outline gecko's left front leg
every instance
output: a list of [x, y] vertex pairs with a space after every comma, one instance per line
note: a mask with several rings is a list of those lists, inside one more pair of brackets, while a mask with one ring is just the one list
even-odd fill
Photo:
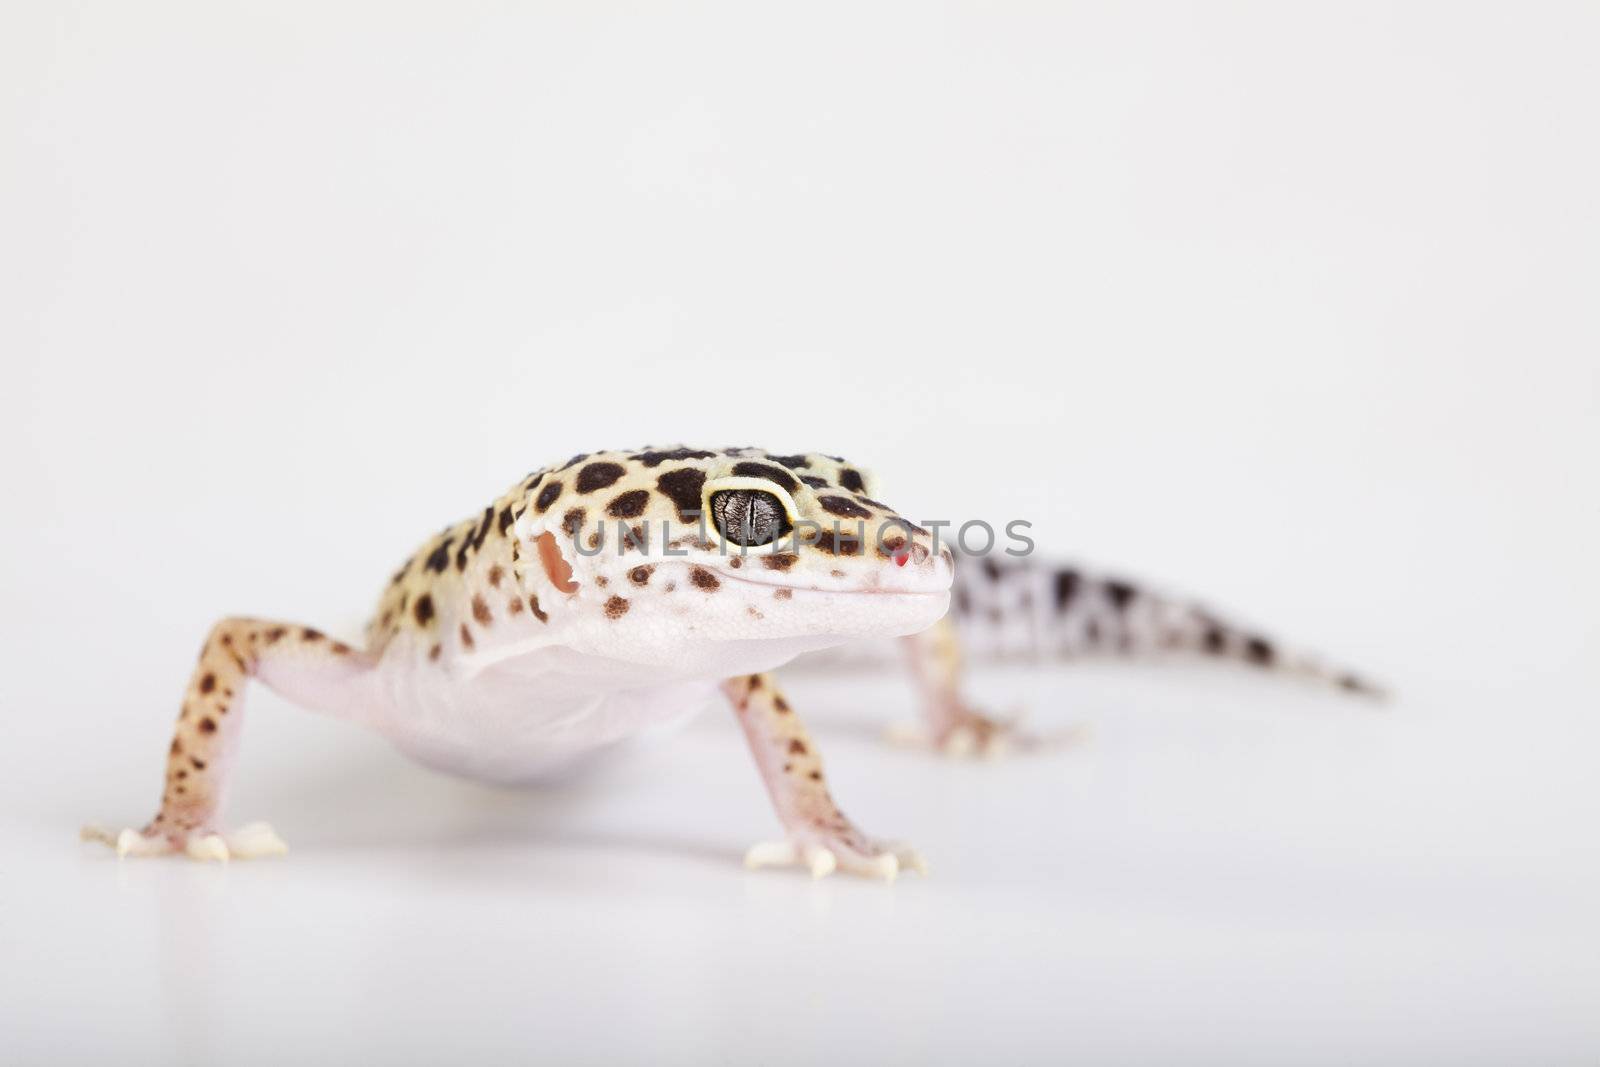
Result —
[[921, 697], [924, 724], [920, 727], [894, 727], [889, 735], [894, 742], [929, 747], [952, 757], [996, 757], [1012, 749], [1025, 750], [1042, 748], [1042, 740], [1019, 730], [1015, 721], [1008, 721], [975, 710], [962, 693], [962, 656], [958, 632], [948, 615], [926, 630], [900, 639]]
[[349, 715], [359, 710], [360, 684], [372, 669], [371, 656], [304, 626], [245, 618], [227, 618], [216, 624], [209, 634], [192, 675], [167, 754], [162, 802], [156, 816], [141, 830], [125, 829], [116, 835], [92, 826], [84, 830], [83, 838], [111, 844], [122, 855], [154, 855], [182, 851], [199, 860], [283, 853], [287, 848], [266, 823], [254, 823], [226, 835], [218, 828], [217, 817], [241, 725], [243, 689], [248, 678], [256, 677], [296, 703]]
[[805, 864], [816, 878], [841, 868], [849, 872], [893, 880], [903, 868], [926, 874], [925, 862], [908, 846], [881, 843], [866, 836], [839, 810], [827, 788], [820, 758], [803, 724], [777, 688], [771, 674], [755, 674], [731, 679], [722, 685], [737, 714], [777, 813], [788, 834], [787, 840], [755, 845], [745, 857], [748, 866]]

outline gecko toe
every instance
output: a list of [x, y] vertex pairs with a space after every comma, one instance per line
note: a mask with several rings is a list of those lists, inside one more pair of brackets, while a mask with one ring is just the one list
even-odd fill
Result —
[[190, 858], [200, 861], [217, 861], [225, 863], [229, 861], [230, 855], [227, 844], [220, 835], [213, 833], [188, 839], [184, 850]]
[[228, 834], [224, 839], [226, 849], [233, 858], [246, 859], [282, 855], [288, 853], [288, 846], [267, 822], [258, 821], [247, 824]]
[[820, 879], [827, 876], [835, 871], [838, 865], [837, 858], [831, 849], [818, 846], [807, 850], [807, 864], [813, 879]]

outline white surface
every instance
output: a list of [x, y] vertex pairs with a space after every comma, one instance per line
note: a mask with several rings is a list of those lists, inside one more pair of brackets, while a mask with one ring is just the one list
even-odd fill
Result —
[[[7, 524], [1, 525], [0, 1046], [19, 1062], [513, 1061], [851, 1061], [1306, 1062], [1592, 1062], [1600, 1050], [1596, 819], [1600, 367], [1596, 13], [1584, 7], [1060, 8], [1053, 13], [716, 11], [590, 16], [478, 4], [442, 8], [12, 3], [0, 15], [0, 339]], [[870, 735], [912, 705], [899, 679], [797, 681], [842, 802], [865, 826], [921, 845], [935, 875], [889, 887], [738, 870], [741, 849], [774, 829], [755, 775], [725, 714], [562, 786], [509, 795], [436, 777], [345, 727], [254, 698], [232, 817], [270, 817], [295, 849], [284, 861], [221, 868], [114, 860], [73, 840], [78, 823], [147, 818], [176, 699], [205, 626], [227, 611], [280, 615], [349, 632], [413, 544], [537, 464], [583, 449], [679, 439], [846, 453], [879, 469], [889, 501], [921, 516], [1031, 518], [1041, 545], [1178, 586], [1378, 674], [1403, 694], [1387, 713], [1227, 670], [1098, 668], [978, 677], [974, 691], [999, 706], [1024, 698], [1042, 726], [1093, 725], [1080, 748], [1001, 766], [953, 766], [878, 747]]]

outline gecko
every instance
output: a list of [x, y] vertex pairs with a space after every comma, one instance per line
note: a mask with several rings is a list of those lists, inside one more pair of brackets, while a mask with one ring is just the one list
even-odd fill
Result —
[[1018, 738], [1012, 724], [977, 712], [962, 694], [963, 640], [987, 655], [1042, 660], [1098, 652], [1188, 651], [1307, 674], [1356, 692], [1377, 691], [1355, 675], [1322, 667], [1193, 605], [1117, 580], [1000, 553], [971, 558], [953, 549], [936, 525], [914, 523], [883, 502], [871, 471], [832, 455], [678, 445], [580, 454], [526, 475], [481, 510], [429, 538], [391, 577], [359, 647], [298, 622], [227, 616], [210, 628], [185, 692], [166, 758], [159, 811], [142, 829], [85, 828], [83, 836], [135, 856], [172, 854], [221, 861], [284, 853], [287, 846], [266, 822], [225, 829], [219, 813], [241, 734], [246, 683], [258, 681], [296, 705], [368, 727], [426, 766], [501, 784], [530, 780], [634, 736], [686, 719], [720, 696], [731, 705], [782, 828], [782, 837], [750, 848], [748, 866], [800, 865], [818, 877], [837, 871], [892, 880], [902, 871], [926, 872], [924, 858], [908, 844], [868, 835], [843, 813], [829, 789], [816, 744], [771, 672], [798, 657], [879, 639], [899, 639], [921, 696], [926, 742], [947, 752], [993, 752]]

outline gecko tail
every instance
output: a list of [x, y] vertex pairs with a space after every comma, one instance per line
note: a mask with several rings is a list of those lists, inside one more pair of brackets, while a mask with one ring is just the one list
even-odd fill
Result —
[[1326, 663], [1321, 658], [1285, 646], [1251, 628], [1233, 622], [1192, 601], [1168, 595], [1120, 578], [1098, 575], [1076, 566], [990, 556], [981, 558], [962, 557], [957, 564], [952, 611], [966, 656], [975, 662], [1002, 661], [1047, 662], [1104, 656], [1145, 658], [1186, 654], [1238, 662], [1262, 670], [1303, 678], [1368, 698], [1385, 699], [1385, 688], [1359, 673]]

